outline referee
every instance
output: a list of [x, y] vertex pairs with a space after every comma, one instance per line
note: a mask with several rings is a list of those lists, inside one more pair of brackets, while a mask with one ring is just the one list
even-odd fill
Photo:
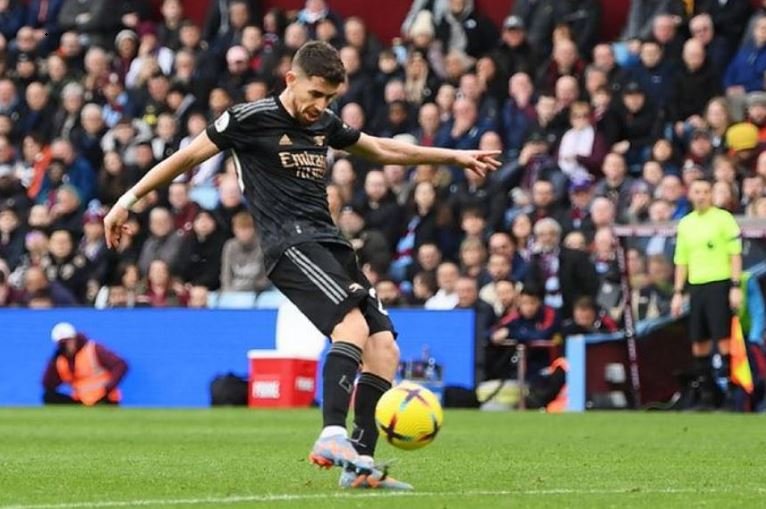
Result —
[[729, 342], [732, 313], [738, 309], [742, 300], [740, 280], [742, 266], [740, 229], [730, 213], [712, 205], [712, 184], [709, 180], [699, 179], [692, 182], [688, 196], [695, 209], [679, 222], [674, 260], [676, 266], [674, 292], [671, 307], [673, 316], [680, 317], [683, 300], [683, 293], [688, 281], [690, 304], [689, 326], [695, 376], [697, 392], [689, 403], [699, 409], [713, 409], [715, 405], [715, 384], [711, 360], [715, 340], [722, 363], [722, 374], [728, 378], [730, 366]]

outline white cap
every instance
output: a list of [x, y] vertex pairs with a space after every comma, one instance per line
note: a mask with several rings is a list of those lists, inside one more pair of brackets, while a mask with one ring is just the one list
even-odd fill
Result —
[[57, 343], [62, 340], [76, 337], [77, 333], [75, 327], [71, 324], [67, 322], [60, 322], [54, 326], [51, 332], [51, 337], [52, 341]]

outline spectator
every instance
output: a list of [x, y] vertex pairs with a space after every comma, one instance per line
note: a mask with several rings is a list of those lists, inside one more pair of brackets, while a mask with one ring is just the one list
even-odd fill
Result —
[[585, 62], [580, 58], [576, 44], [573, 41], [564, 39], [555, 44], [553, 48], [553, 52], [549, 61], [543, 66], [539, 70], [537, 78], [537, 85], [540, 90], [553, 90], [556, 86], [557, 81], [563, 76], [571, 76], [579, 80], [583, 75], [585, 68]]
[[569, 199], [570, 205], [568, 217], [562, 222], [565, 224], [569, 223], [574, 230], [587, 229], [590, 222], [590, 205], [593, 198], [593, 180], [588, 179], [582, 180], [573, 180], [569, 185]]
[[529, 73], [520, 72], [512, 75], [508, 83], [508, 97], [501, 109], [499, 118], [505, 149], [509, 156], [515, 157], [521, 150], [537, 115], [532, 99], [534, 89]]
[[[82, 333], [77, 331], [70, 323], [60, 322], [51, 330], [51, 338], [56, 346], [56, 351], [45, 370], [42, 383], [44, 389], [43, 402], [47, 404], [74, 404], [90, 406], [100, 404], [115, 405], [121, 402], [121, 393], [118, 387], [128, 369], [125, 361], [102, 345], [89, 339]], [[61, 384], [71, 385], [71, 396], [56, 391]]]
[[680, 33], [679, 28], [683, 20], [679, 17], [664, 13], [656, 16], [653, 20], [651, 37], [659, 43], [662, 48], [663, 53], [669, 65], [674, 67], [679, 63], [684, 36]]
[[752, 10], [750, 2], [719, 2], [710, 1], [704, 2], [702, 6], [697, 7], [697, 10], [706, 12], [711, 16], [715, 26], [716, 31], [726, 40], [728, 45], [733, 48], [742, 40], [743, 34]]
[[183, 236], [175, 230], [172, 217], [167, 208], [157, 207], [152, 209], [149, 215], [149, 227], [150, 235], [144, 243], [141, 252], [138, 263], [142, 273], [147, 274], [149, 270], [151, 262], [155, 260], [163, 260], [171, 272], [176, 274], [180, 272], [183, 264]]
[[419, 272], [413, 277], [412, 294], [410, 302], [413, 305], [424, 306], [426, 302], [434, 296], [438, 288], [434, 274], [430, 272]]
[[234, 238], [228, 240], [224, 245], [221, 261], [221, 291], [225, 292], [232, 291], [240, 291], [257, 292], [266, 289], [269, 285], [264, 264], [262, 251], [256, 234], [255, 225], [251, 215], [246, 212], [239, 212], [232, 220]]
[[193, 218], [191, 230], [186, 241], [185, 254], [186, 262], [183, 279], [195, 287], [204, 287], [212, 291], [218, 290], [220, 283], [222, 250], [226, 239], [218, 226], [212, 213], [204, 209], [197, 209]]
[[424, 305], [425, 309], [436, 310], [443, 310], [454, 309], [458, 303], [458, 296], [456, 292], [456, 285], [459, 278], [459, 271], [458, 266], [451, 262], [443, 262], [438, 267], [436, 271], [436, 275], [438, 290], [433, 296], [426, 301]]
[[168, 265], [163, 259], [154, 259], [150, 263], [146, 279], [146, 288], [144, 294], [137, 297], [137, 303], [143, 305], [155, 308], [174, 307], [185, 307], [188, 299], [187, 293], [184, 287], [172, 278]]
[[17, 212], [11, 207], [0, 208], [0, 260], [4, 260], [7, 265], [6, 269], [13, 271], [20, 262], [24, 253], [24, 243], [25, 233], [23, 225], [20, 222]]
[[[613, 93], [620, 94], [622, 85], [627, 81], [628, 71], [617, 63], [613, 47], [607, 43], [599, 43], [594, 46], [592, 53], [592, 67], [606, 74], [606, 86]], [[592, 98], [594, 93], [590, 88], [585, 86]], [[586, 79], [588, 77], [586, 68]]]
[[536, 71], [538, 56], [527, 39], [526, 29], [523, 20], [518, 16], [511, 15], [504, 20], [499, 47], [494, 51], [493, 56], [494, 60], [499, 64], [502, 74], [507, 77], [512, 76], [518, 73], [524, 73], [528, 75]]
[[41, 261], [41, 266], [45, 271], [48, 280], [58, 282], [68, 290], [74, 297], [77, 303], [82, 304], [86, 303], [87, 282], [91, 269], [86, 258], [82, 255], [77, 253], [71, 233], [67, 230], [59, 229], [51, 233], [49, 245], [49, 254], [44, 256]]
[[450, 186], [450, 193], [448, 198], [454, 217], [461, 217], [467, 209], [477, 209], [491, 229], [500, 229], [504, 211], [506, 207], [506, 197], [499, 192], [498, 187], [486, 177], [470, 171], [464, 170], [465, 180], [459, 183]]
[[583, 102], [575, 102], [570, 109], [570, 121], [572, 128], [565, 133], [558, 148], [558, 166], [570, 181], [580, 181], [589, 179], [593, 176], [599, 176], [602, 163], [607, 151], [606, 143], [602, 136], [595, 129], [590, 121], [591, 113], [590, 104]]
[[556, 221], [550, 218], [546, 218], [537, 222], [534, 227], [535, 242], [530, 261], [530, 268], [524, 282], [525, 286], [530, 285], [536, 288], [544, 289], [545, 303], [555, 309], [559, 310], [561, 319], [565, 319], [571, 316], [573, 302], [578, 297], [584, 295], [594, 297], [597, 292], [597, 286], [598, 280], [593, 266], [589, 260], [587, 254], [560, 247], [561, 228]]
[[585, 296], [577, 299], [574, 304], [573, 309], [573, 318], [566, 320], [562, 323], [561, 335], [566, 343], [566, 337], [576, 335], [585, 334], [612, 333], [618, 331], [618, 325], [609, 316], [599, 312], [599, 310], [592, 298]]
[[472, 278], [481, 286], [488, 283], [491, 278], [484, 268], [487, 256], [486, 249], [483, 242], [475, 238], [465, 238], [460, 246], [459, 253], [460, 268], [462, 275]]
[[[510, 273], [503, 275], [502, 279], [510, 278], [514, 281], [521, 281], [526, 273], [527, 267], [526, 261], [519, 252], [515, 239], [505, 232], [495, 232], [489, 237], [488, 244], [488, 251], [490, 255], [499, 255], [505, 257], [509, 264], [508, 268]], [[498, 267], [495, 273], [504, 274]], [[492, 274], [492, 267], [488, 265], [488, 271]]]
[[745, 93], [764, 89], [764, 72], [766, 72], [766, 16], [760, 18], [755, 22], [752, 42], [747, 42], [742, 45], [727, 68], [723, 81], [728, 96], [742, 97]]
[[504, 310], [503, 304], [498, 297], [497, 288], [499, 283], [503, 281], [509, 281], [511, 276], [510, 272], [511, 266], [508, 258], [500, 254], [490, 254], [487, 266], [487, 273], [491, 279], [479, 289], [479, 297], [485, 302], [492, 306], [496, 315], [501, 316]]
[[728, 41], [716, 34], [712, 18], [706, 13], [696, 15], [689, 20], [689, 30], [693, 40], [699, 41], [703, 46], [713, 71], [716, 76], [721, 76], [726, 69], [726, 66], [730, 60], [732, 49], [737, 46], [729, 46]]
[[676, 16], [678, 20], [685, 14], [683, 4], [671, 0], [632, 0], [630, 3], [630, 8], [626, 25], [622, 34], [622, 38], [628, 40], [645, 39], [651, 35], [654, 19], [661, 14], [670, 14]]
[[447, 50], [460, 50], [474, 58], [478, 58], [492, 49], [498, 39], [496, 29], [490, 21], [475, 11], [473, 0], [450, 0], [449, 9], [437, 27], [436, 36]]
[[56, 280], [49, 280], [45, 270], [40, 266], [30, 266], [24, 273], [22, 298], [27, 307], [33, 308], [32, 301], [41, 296], [46, 297], [50, 302], [51, 306], [62, 307], [76, 306], [80, 304], [70, 290]]
[[668, 202], [671, 206], [673, 211], [670, 219], [676, 220], [680, 219], [686, 215], [690, 209], [690, 205], [685, 195], [685, 191], [681, 179], [675, 175], [666, 175], [662, 180], [658, 188], [657, 193], [658, 197]]
[[83, 217], [83, 236], [80, 240], [77, 252], [85, 258], [89, 267], [88, 282], [88, 300], [92, 301], [98, 288], [106, 282], [107, 258], [107, 249], [105, 241], [103, 222], [104, 216], [102, 212], [97, 208], [93, 207], [86, 212]]
[[[560, 328], [560, 318], [556, 310], [543, 302], [543, 290], [530, 285], [525, 285], [518, 296], [516, 311], [507, 322], [492, 332], [489, 346], [486, 353], [487, 359], [488, 376], [505, 379], [512, 376], [514, 366], [509, 358], [515, 353], [517, 345], [537, 340], [553, 340]], [[535, 373], [550, 363], [546, 351], [538, 350], [530, 350], [527, 356], [527, 368], [530, 373]]]
[[634, 180], [627, 176], [627, 170], [624, 158], [619, 153], [611, 152], [604, 159], [602, 170], [604, 174], [604, 179], [597, 183], [595, 190], [595, 196], [605, 196], [615, 203], [619, 214], [626, 210], [630, 202], [630, 191]]
[[719, 93], [720, 89], [719, 83], [720, 75], [716, 74], [706, 57], [704, 46], [698, 40], [690, 39], [684, 44], [683, 53], [683, 66], [673, 82], [668, 103], [668, 120], [674, 122], [676, 134], [682, 138], [684, 133], [684, 123], [690, 123], [700, 118], [700, 114], [704, 109], [706, 104]]
[[475, 330], [474, 335], [474, 383], [475, 385], [484, 380], [484, 351], [490, 330], [496, 319], [495, 313], [492, 306], [480, 299], [476, 280], [472, 277], [462, 276], [457, 280], [455, 287], [455, 292], [457, 295], [457, 304], [454, 309], [473, 309], [475, 318], [474, 323]]
[[374, 286], [377, 297], [384, 308], [399, 308], [406, 307], [406, 303], [395, 281], [389, 278], [383, 277], [378, 280]]
[[725, 148], [725, 136], [729, 126], [732, 124], [732, 117], [727, 100], [723, 97], [714, 97], [708, 104], [705, 111], [704, 118], [711, 136], [711, 140], [714, 148], [717, 153], [723, 152]]
[[649, 39], [641, 43], [638, 64], [630, 70], [628, 84], [634, 82], [638, 84], [638, 88], [650, 97], [657, 107], [662, 108], [666, 105], [673, 78], [673, 65], [670, 58], [663, 54], [663, 46], [653, 39]]
[[218, 187], [219, 201], [218, 206], [214, 209], [214, 213], [227, 238], [232, 236], [232, 223], [233, 217], [239, 213], [248, 211], [247, 210], [242, 200], [242, 195], [237, 181], [234, 176], [230, 175], [220, 179]]
[[192, 286], [189, 290], [189, 299], [187, 304], [187, 308], [192, 309], [204, 309], [208, 308], [209, 292], [207, 286]]
[[365, 194], [363, 199], [358, 206], [360, 212], [363, 216], [368, 229], [378, 230], [383, 234], [389, 247], [395, 245], [397, 240], [400, 227], [401, 210], [394, 197], [387, 185], [383, 172], [379, 170], [374, 170], [367, 173], [365, 180], [364, 190]]
[[190, 200], [188, 185], [184, 182], [177, 181], [170, 184], [168, 191], [168, 200], [170, 207], [170, 212], [173, 217], [173, 221], [176, 232], [184, 237], [191, 232], [192, 228], [193, 222], [200, 208], [197, 203]]
[[395, 280], [403, 279], [414, 262], [414, 255], [420, 246], [426, 243], [438, 243], [440, 235], [437, 217], [438, 204], [435, 186], [429, 182], [425, 181], [417, 184], [414, 189], [412, 202], [410, 206], [409, 216], [405, 224], [405, 230], [398, 235], [399, 240], [395, 248], [394, 261], [390, 270]]
[[362, 213], [350, 206], [346, 206], [341, 211], [338, 222], [338, 228], [354, 249], [361, 265], [369, 264], [383, 271], [388, 271], [391, 260], [391, 251], [388, 243], [383, 233], [376, 229], [365, 229], [365, 221]]

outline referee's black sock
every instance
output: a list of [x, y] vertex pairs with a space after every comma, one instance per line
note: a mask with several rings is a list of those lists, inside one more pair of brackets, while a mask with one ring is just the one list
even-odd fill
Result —
[[355, 413], [352, 440], [357, 451], [361, 455], [373, 456], [375, 451], [378, 438], [378, 432], [375, 420], [375, 410], [380, 397], [392, 386], [391, 382], [371, 373], [363, 372], [357, 383], [354, 409]]
[[707, 356], [694, 357], [693, 362], [694, 371], [696, 375], [705, 380], [712, 379], [712, 370], [711, 355], [705, 355]]
[[359, 347], [350, 342], [336, 341], [331, 346], [326, 358], [323, 370], [323, 402], [322, 406], [324, 427], [335, 426], [346, 428], [346, 419], [348, 412], [355, 379], [361, 361], [362, 351]]

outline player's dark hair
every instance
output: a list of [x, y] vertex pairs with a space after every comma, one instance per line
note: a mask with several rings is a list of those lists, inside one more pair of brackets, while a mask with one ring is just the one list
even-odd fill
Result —
[[293, 59], [293, 64], [304, 72], [309, 77], [317, 76], [324, 79], [331, 84], [339, 84], [344, 82], [346, 77], [346, 72], [337, 50], [326, 42], [318, 41], [312, 41], [305, 44], [298, 50]]

